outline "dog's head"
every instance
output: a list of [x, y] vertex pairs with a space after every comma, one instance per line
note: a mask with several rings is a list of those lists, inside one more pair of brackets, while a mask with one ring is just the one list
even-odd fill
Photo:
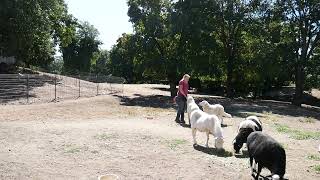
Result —
[[260, 122], [260, 121], [257, 116], [250, 116], [244, 119], [248, 120], [252, 120], [251, 119], [258, 121], [256, 122]]
[[224, 142], [223, 137], [218, 137], [220, 138], [215, 138], [215, 147], [218, 149], [223, 149], [223, 144]]
[[242, 147], [245, 142], [246, 144], [247, 138], [250, 134], [251, 133], [253, 132], [253, 129], [249, 128], [240, 128], [238, 133], [233, 142], [233, 146], [236, 153], [240, 153], [239, 152]]
[[188, 105], [189, 103], [194, 102], [194, 99], [191, 95], [187, 95], [187, 101]]
[[200, 102], [199, 105], [199, 106], [204, 107], [208, 106], [210, 104], [206, 101], [204, 100]]
[[243, 144], [243, 143], [236, 142], [238, 141], [235, 139], [233, 141], [233, 145], [235, 152], [235, 153], [239, 153], [241, 148], [242, 148]]

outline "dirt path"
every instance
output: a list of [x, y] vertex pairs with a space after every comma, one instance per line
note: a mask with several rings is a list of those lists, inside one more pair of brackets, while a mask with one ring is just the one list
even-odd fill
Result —
[[[165, 86], [155, 85], [126, 85], [124, 94], [112, 96], [103, 96], [87, 99], [82, 99], [57, 103], [0, 107], [0, 179], [97, 179], [98, 175], [110, 173], [117, 174], [123, 179], [241, 179], [250, 179], [250, 170], [248, 164], [248, 159], [244, 156], [235, 157], [232, 153], [231, 143], [235, 135], [238, 124], [247, 114], [255, 114], [261, 117], [266, 132], [273, 136], [285, 146], [287, 154], [287, 176], [291, 179], [308, 179], [313, 180], [320, 177], [312, 167], [320, 162], [306, 158], [311, 154], [320, 155], [315, 151], [320, 140], [297, 140], [290, 138], [288, 134], [276, 131], [275, 124], [281, 124], [311, 131], [320, 131], [318, 112], [301, 109], [301, 115], [286, 105], [276, 106], [266, 103], [246, 103], [239, 101], [235, 102], [217, 98], [209, 99], [213, 102], [218, 101], [225, 105], [226, 109], [236, 117], [224, 120], [228, 126], [224, 128], [226, 153], [217, 152], [214, 148], [207, 149], [201, 146], [196, 148], [192, 147], [192, 139], [190, 129], [182, 127], [173, 121], [175, 114], [171, 100], [164, 90]], [[199, 145], [205, 145], [205, 134], [198, 134]], [[211, 137], [209, 146], [213, 148], [213, 138]], [[267, 109], [263, 113], [259, 108]], [[268, 175], [268, 170], [263, 172]]]

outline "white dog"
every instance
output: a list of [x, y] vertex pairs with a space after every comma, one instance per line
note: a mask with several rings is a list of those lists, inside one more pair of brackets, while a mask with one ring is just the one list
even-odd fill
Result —
[[187, 111], [189, 123], [189, 125], [191, 125], [190, 120], [190, 115], [192, 111], [196, 110], [200, 110], [200, 109], [195, 102], [193, 97], [189, 95], [187, 97]]
[[224, 107], [222, 105], [218, 104], [216, 104], [212, 105], [208, 103], [208, 102], [204, 100], [205, 101], [200, 102], [199, 105], [203, 107], [204, 112], [208, 113], [209, 114], [213, 114], [217, 116], [218, 116], [218, 117], [221, 122], [222, 125], [223, 123], [223, 117], [226, 117], [231, 118], [232, 116], [224, 111]]
[[198, 131], [202, 132], [206, 132], [207, 137], [206, 146], [208, 148], [209, 134], [213, 134], [215, 138], [215, 146], [218, 150], [219, 149], [223, 148], [223, 143], [224, 143], [221, 125], [219, 119], [216, 115], [210, 115], [202, 111], [197, 105], [191, 96], [188, 96], [187, 100], [188, 112], [189, 114], [190, 112], [190, 118], [192, 133], [193, 138], [195, 146], [197, 144], [196, 137], [196, 132]]

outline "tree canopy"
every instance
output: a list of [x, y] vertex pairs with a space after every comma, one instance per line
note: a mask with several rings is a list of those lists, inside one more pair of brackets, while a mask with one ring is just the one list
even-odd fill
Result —
[[[181, 0], [174, 1], [165, 0], [128, 0], [128, 15], [134, 27], [134, 34], [120, 38], [112, 52], [118, 52], [118, 55], [110, 56], [110, 61], [117, 66], [118, 72], [127, 68], [131, 71], [122, 71], [132, 75], [136, 82], [141, 78], [148, 80], [149, 78], [167, 80], [171, 88], [171, 96], [175, 95], [175, 86], [180, 77], [186, 72], [192, 75], [191, 84], [205, 90], [214, 90], [221, 89], [228, 97], [253, 95], [254, 97], [261, 96], [271, 89], [289, 85], [293, 83], [297, 87], [293, 101], [295, 105], [301, 105], [303, 97], [303, 91], [313, 87], [319, 87], [319, 70], [320, 6], [320, 2], [315, 0], [297, 0], [293, 1], [283, 0], [274, 1], [258, 0]], [[130, 46], [128, 41], [128, 37], [135, 37], [135, 46]], [[145, 68], [140, 78], [132, 72], [141, 72], [141, 67]], [[124, 49], [123, 54], [119, 55], [120, 49]]]

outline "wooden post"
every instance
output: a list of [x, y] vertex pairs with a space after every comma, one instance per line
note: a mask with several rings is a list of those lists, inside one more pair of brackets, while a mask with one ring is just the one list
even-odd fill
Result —
[[55, 75], [54, 83], [55, 87], [55, 94], [54, 101], [57, 101], [57, 87], [56, 89], [57, 83], [57, 75]]
[[27, 102], [29, 105], [29, 74], [27, 74]]
[[97, 97], [99, 94], [99, 86], [98, 75], [96, 76], [97, 90]]
[[79, 98], [81, 95], [81, 87], [80, 82], [81, 82], [80, 78], [81, 76], [79, 74], [79, 84], [78, 82], [79, 86]]

